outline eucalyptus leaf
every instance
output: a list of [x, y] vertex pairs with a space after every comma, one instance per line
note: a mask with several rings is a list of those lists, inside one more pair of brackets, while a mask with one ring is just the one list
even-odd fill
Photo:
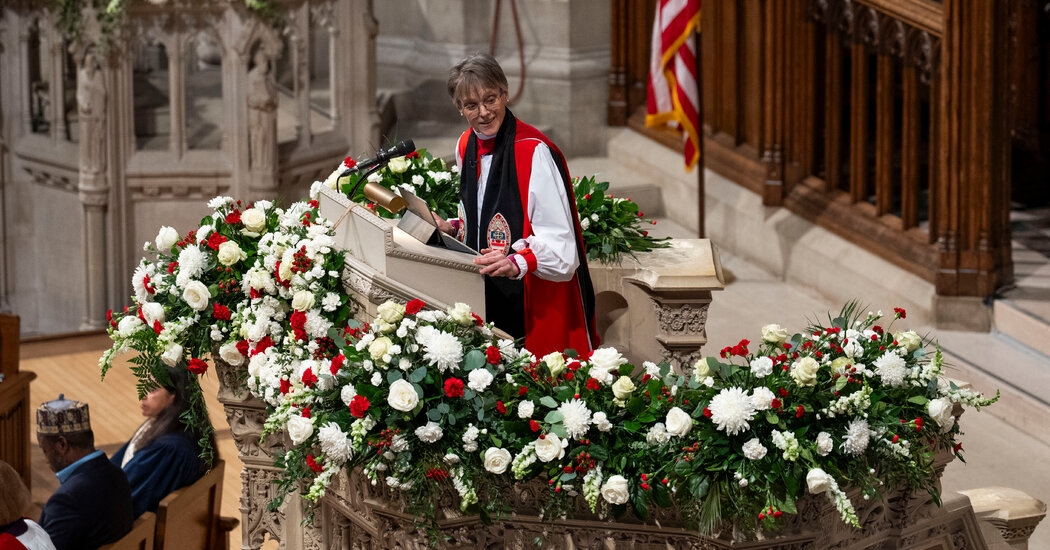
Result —
[[426, 366], [421, 366], [410, 373], [408, 377], [408, 381], [415, 383], [421, 382], [426, 377], [427, 371]]
[[557, 410], [552, 410], [545, 416], [544, 421], [548, 423], [556, 423], [561, 422], [564, 418], [563, 414]]
[[540, 403], [545, 406], [549, 408], [556, 408], [559, 406], [557, 402], [552, 397], [548, 396], [544, 396], [544, 397], [540, 399]]

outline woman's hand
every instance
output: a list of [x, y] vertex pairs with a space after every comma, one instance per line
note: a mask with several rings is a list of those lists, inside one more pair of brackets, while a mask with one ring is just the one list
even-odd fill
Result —
[[485, 266], [481, 269], [480, 274], [495, 277], [504, 277], [513, 278], [517, 277], [520, 271], [516, 263], [510, 259], [500, 250], [494, 250], [490, 248], [485, 248], [481, 250], [482, 255], [473, 259], [473, 264]]
[[455, 236], [456, 230], [451, 223], [436, 214], [436, 213], [432, 215], [437, 224], [437, 226], [440, 231], [449, 235]]

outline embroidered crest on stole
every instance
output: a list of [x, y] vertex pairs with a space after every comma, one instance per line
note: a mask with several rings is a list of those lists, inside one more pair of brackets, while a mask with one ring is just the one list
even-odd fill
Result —
[[488, 248], [495, 250], [500, 250], [506, 255], [510, 250], [510, 230], [509, 225], [505, 218], [500, 213], [496, 213], [492, 218], [488, 226], [487, 233], [487, 240]]

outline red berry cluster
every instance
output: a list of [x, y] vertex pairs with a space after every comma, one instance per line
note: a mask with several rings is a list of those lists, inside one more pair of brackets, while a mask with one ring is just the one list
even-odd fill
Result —
[[380, 431], [378, 441], [373, 441], [367, 442], [368, 446], [376, 448], [376, 454], [381, 454], [385, 449], [391, 447], [393, 437], [401, 432], [397, 429], [388, 429], [390, 428]]
[[683, 460], [687, 462], [691, 461], [695, 458], [695, 454], [701, 449], [699, 442], [695, 442], [689, 446], [685, 446], [681, 447], [681, 452], [684, 454], [675, 457], [675, 461]]
[[[308, 271], [312, 268], [312, 261], [307, 255], [305, 247], [303, 245], [298, 251], [293, 254], [293, 258], [291, 272], [300, 273]], [[305, 216], [309, 216], [308, 212]]]
[[450, 477], [448, 472], [441, 468], [433, 468], [429, 470], [425, 473], [426, 477], [435, 481], [442, 481], [447, 479]]
[[325, 359], [332, 358], [338, 355], [339, 351], [335, 344], [334, 340], [329, 337], [325, 336], [316, 339], [315, 341], [318, 345], [316, 350], [312, 354], [314, 359]]

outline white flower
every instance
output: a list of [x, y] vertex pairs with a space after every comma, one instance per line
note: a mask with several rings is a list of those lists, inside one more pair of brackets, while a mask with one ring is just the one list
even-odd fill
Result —
[[149, 302], [141, 305], [141, 310], [147, 326], [152, 328], [155, 322], [159, 321], [162, 324], [165, 320], [165, 311], [163, 305], [153, 302]]
[[167, 226], [162, 226], [159, 231], [155, 241], [156, 247], [158, 251], [163, 253], [170, 252], [170, 250], [179, 239], [180, 235], [173, 227]]
[[495, 474], [503, 474], [507, 469], [511, 462], [511, 454], [507, 449], [491, 447], [484, 452], [484, 467], [486, 471]]
[[423, 358], [432, 366], [437, 366], [438, 370], [443, 373], [448, 370], [455, 369], [462, 359], [462, 345], [458, 338], [451, 334], [441, 331], [435, 331], [427, 340], [424, 344], [424, 353]]
[[377, 317], [386, 323], [395, 324], [403, 318], [405, 311], [405, 305], [392, 301], [386, 301], [378, 306], [377, 311]]
[[636, 388], [631, 378], [627, 376], [620, 376], [612, 386], [612, 391], [616, 399], [624, 400], [631, 396], [632, 393]]
[[[176, 343], [171, 343], [165, 350], [161, 356], [162, 361], [167, 365], [174, 368], [182, 357], [183, 351], [183, 347]], [[239, 351], [236, 355], [240, 356]]]
[[738, 387], [729, 387], [721, 390], [711, 401], [708, 407], [711, 412], [711, 419], [719, 429], [730, 435], [734, 435], [750, 427], [748, 422], [752, 419], [755, 409], [749, 397], [744, 390]]
[[398, 434], [394, 436], [391, 440], [390, 450], [396, 453], [400, 453], [405, 451], [409, 449], [408, 439], [403, 435]]
[[388, 169], [393, 173], [399, 174], [404, 172], [408, 169], [410, 165], [410, 161], [403, 156], [391, 159], [388, 163]]
[[293, 296], [291, 304], [292, 309], [302, 312], [310, 310], [315, 305], [315, 297], [313, 293], [307, 290], [298, 290]]
[[217, 258], [220, 264], [227, 266], [231, 266], [243, 260], [247, 259], [247, 254], [242, 251], [236, 241], [228, 240], [220, 244], [217, 254]]
[[792, 363], [790, 373], [795, 382], [801, 386], [814, 386], [817, 382], [816, 376], [819, 369], [820, 365], [813, 357], [803, 357]]
[[534, 412], [535, 405], [532, 401], [526, 400], [518, 404], [517, 411], [518, 417], [524, 419], [531, 418]]
[[679, 407], [676, 406], [668, 411], [665, 420], [666, 430], [668, 434], [679, 437], [684, 436], [691, 431], [693, 424], [691, 416]]
[[203, 251], [196, 245], [191, 244], [180, 251], [178, 259], [178, 272], [176, 278], [176, 285], [183, 289], [190, 281], [196, 279], [203, 271], [207, 258]]
[[202, 311], [207, 308], [211, 296], [207, 287], [202, 282], [194, 280], [188, 283], [185, 287], [182, 296], [184, 301], [193, 309], [197, 311]]
[[394, 344], [391, 339], [385, 336], [382, 336], [374, 339], [368, 346], [368, 352], [373, 361], [379, 361], [386, 355], [389, 353]]
[[118, 322], [117, 331], [120, 336], [125, 338], [129, 337], [144, 327], [143, 322], [133, 315], [126, 315]]
[[556, 377], [566, 369], [566, 361], [564, 355], [559, 352], [553, 352], [543, 356], [542, 361], [547, 365], [552, 377]]
[[468, 387], [478, 392], [482, 392], [490, 385], [493, 380], [493, 375], [485, 368], [479, 368], [471, 371], [468, 376]]
[[580, 224], [581, 230], [586, 230], [589, 228], [590, 222], [589, 218], [585, 218], [580, 219]]
[[452, 307], [447, 309], [447, 313], [453, 321], [461, 325], [466, 326], [472, 325], [474, 321], [469, 304], [458, 302]]
[[261, 205], [263, 201], [259, 201], [254, 208], [246, 209], [241, 215], [241, 221], [244, 225], [246, 230], [257, 235], [261, 233], [265, 229], [266, 221], [266, 215], [264, 209]]
[[606, 413], [602, 411], [599, 411], [593, 414], [592, 421], [593, 425], [601, 432], [606, 432], [612, 429], [612, 424], [608, 419]]
[[743, 445], [742, 449], [744, 456], [750, 460], [759, 460], [766, 456], [767, 452], [767, 449], [758, 438], [752, 438]]
[[657, 445], [665, 443], [669, 441], [670, 435], [666, 430], [664, 423], [660, 422], [656, 422], [648, 431], [646, 435], [646, 442], [652, 445]]
[[909, 373], [905, 360], [891, 350], [887, 350], [884, 354], [874, 361], [875, 372], [881, 379], [883, 383], [891, 387], [898, 387], [903, 386], [906, 378]]
[[949, 399], [943, 398], [938, 398], [928, 402], [927, 407], [927, 411], [936, 424], [945, 432], [954, 426], [955, 419], [952, 415], [954, 405]]
[[872, 431], [869, 428], [867, 420], [863, 419], [853, 419], [847, 427], [846, 439], [844, 444], [844, 448], [848, 454], [855, 456], [862, 455], [867, 448]]
[[415, 434], [423, 443], [432, 443], [441, 439], [443, 435], [443, 431], [439, 425], [433, 421], [429, 421], [426, 425], [420, 427], [415, 430]]
[[469, 424], [467, 428], [461, 438], [464, 443], [472, 442], [476, 440], [480, 432], [478, 428], [473, 424]]
[[913, 352], [919, 348], [922, 344], [921, 337], [914, 331], [909, 330], [909, 331], [895, 333], [894, 338], [898, 343], [898, 345], [905, 347], [908, 352]]
[[577, 439], [584, 435], [589, 429], [592, 414], [584, 402], [579, 399], [573, 399], [562, 403], [557, 410], [563, 415], [563, 422], [569, 439]]
[[828, 432], [821, 431], [816, 437], [817, 453], [821, 456], [825, 456], [830, 453], [833, 448], [833, 440], [831, 436]]
[[768, 388], [760, 385], [752, 390], [751, 399], [752, 404], [756, 411], [762, 411], [771, 408], [773, 399], [775, 398], [775, 394]]
[[339, 464], [345, 463], [351, 454], [350, 443], [346, 435], [335, 422], [329, 422], [319, 429], [318, 436], [323, 453], [336, 463]]
[[806, 479], [808, 491], [813, 494], [819, 494], [828, 490], [835, 483], [832, 477], [820, 468], [813, 468], [807, 474]]
[[412, 384], [403, 379], [399, 379], [391, 384], [388, 397], [388, 404], [395, 409], [404, 412], [412, 411], [416, 407], [419, 402], [419, 396]]
[[657, 378], [660, 376], [660, 366], [650, 361], [644, 361], [642, 365], [645, 371], [645, 374], [648, 374], [650, 377]]
[[341, 304], [341, 300], [338, 294], [332, 292], [328, 292], [322, 300], [322, 309], [327, 312], [335, 311], [339, 306]]
[[699, 381], [711, 376], [712, 372], [706, 358], [701, 357], [693, 364], [693, 372], [694, 380]]
[[382, 382], [382, 376], [380, 372], [376, 371], [372, 373], [370, 381], [372, 385], [378, 387]]
[[231, 203], [235, 200], [228, 196], [216, 196], [210, 200], [207, 204], [208, 208], [215, 210], [230, 203]]
[[231, 366], [239, 366], [244, 362], [244, 357], [237, 348], [235, 342], [229, 342], [220, 347], [219, 354], [222, 360]]
[[753, 359], [750, 363], [750, 369], [753, 375], [758, 378], [762, 378], [772, 373], [773, 366], [773, 362], [767, 355]]
[[313, 433], [314, 428], [312, 419], [297, 414], [290, 417], [287, 422], [287, 431], [294, 445], [300, 445], [310, 437]]
[[615, 505], [623, 504], [627, 502], [629, 497], [628, 484], [627, 479], [620, 475], [613, 475], [607, 479], [601, 488], [601, 496], [608, 502]]
[[[607, 347], [598, 349], [593, 351], [589, 359], [591, 366], [591, 376], [597, 378], [607, 384], [612, 382], [612, 378], [611, 371], [618, 369], [622, 365], [627, 363], [627, 359], [623, 357], [615, 348]], [[609, 374], [607, 382], [594, 375], [594, 371], [595, 367]]]
[[549, 433], [535, 441], [535, 453], [538, 459], [543, 462], [549, 462], [552, 460], [564, 458], [565, 449], [568, 445], [568, 440], [563, 440], [553, 433]]
[[787, 330], [777, 324], [769, 324], [761, 328], [762, 337], [763, 341], [768, 343], [779, 344], [785, 341], [789, 337]]

